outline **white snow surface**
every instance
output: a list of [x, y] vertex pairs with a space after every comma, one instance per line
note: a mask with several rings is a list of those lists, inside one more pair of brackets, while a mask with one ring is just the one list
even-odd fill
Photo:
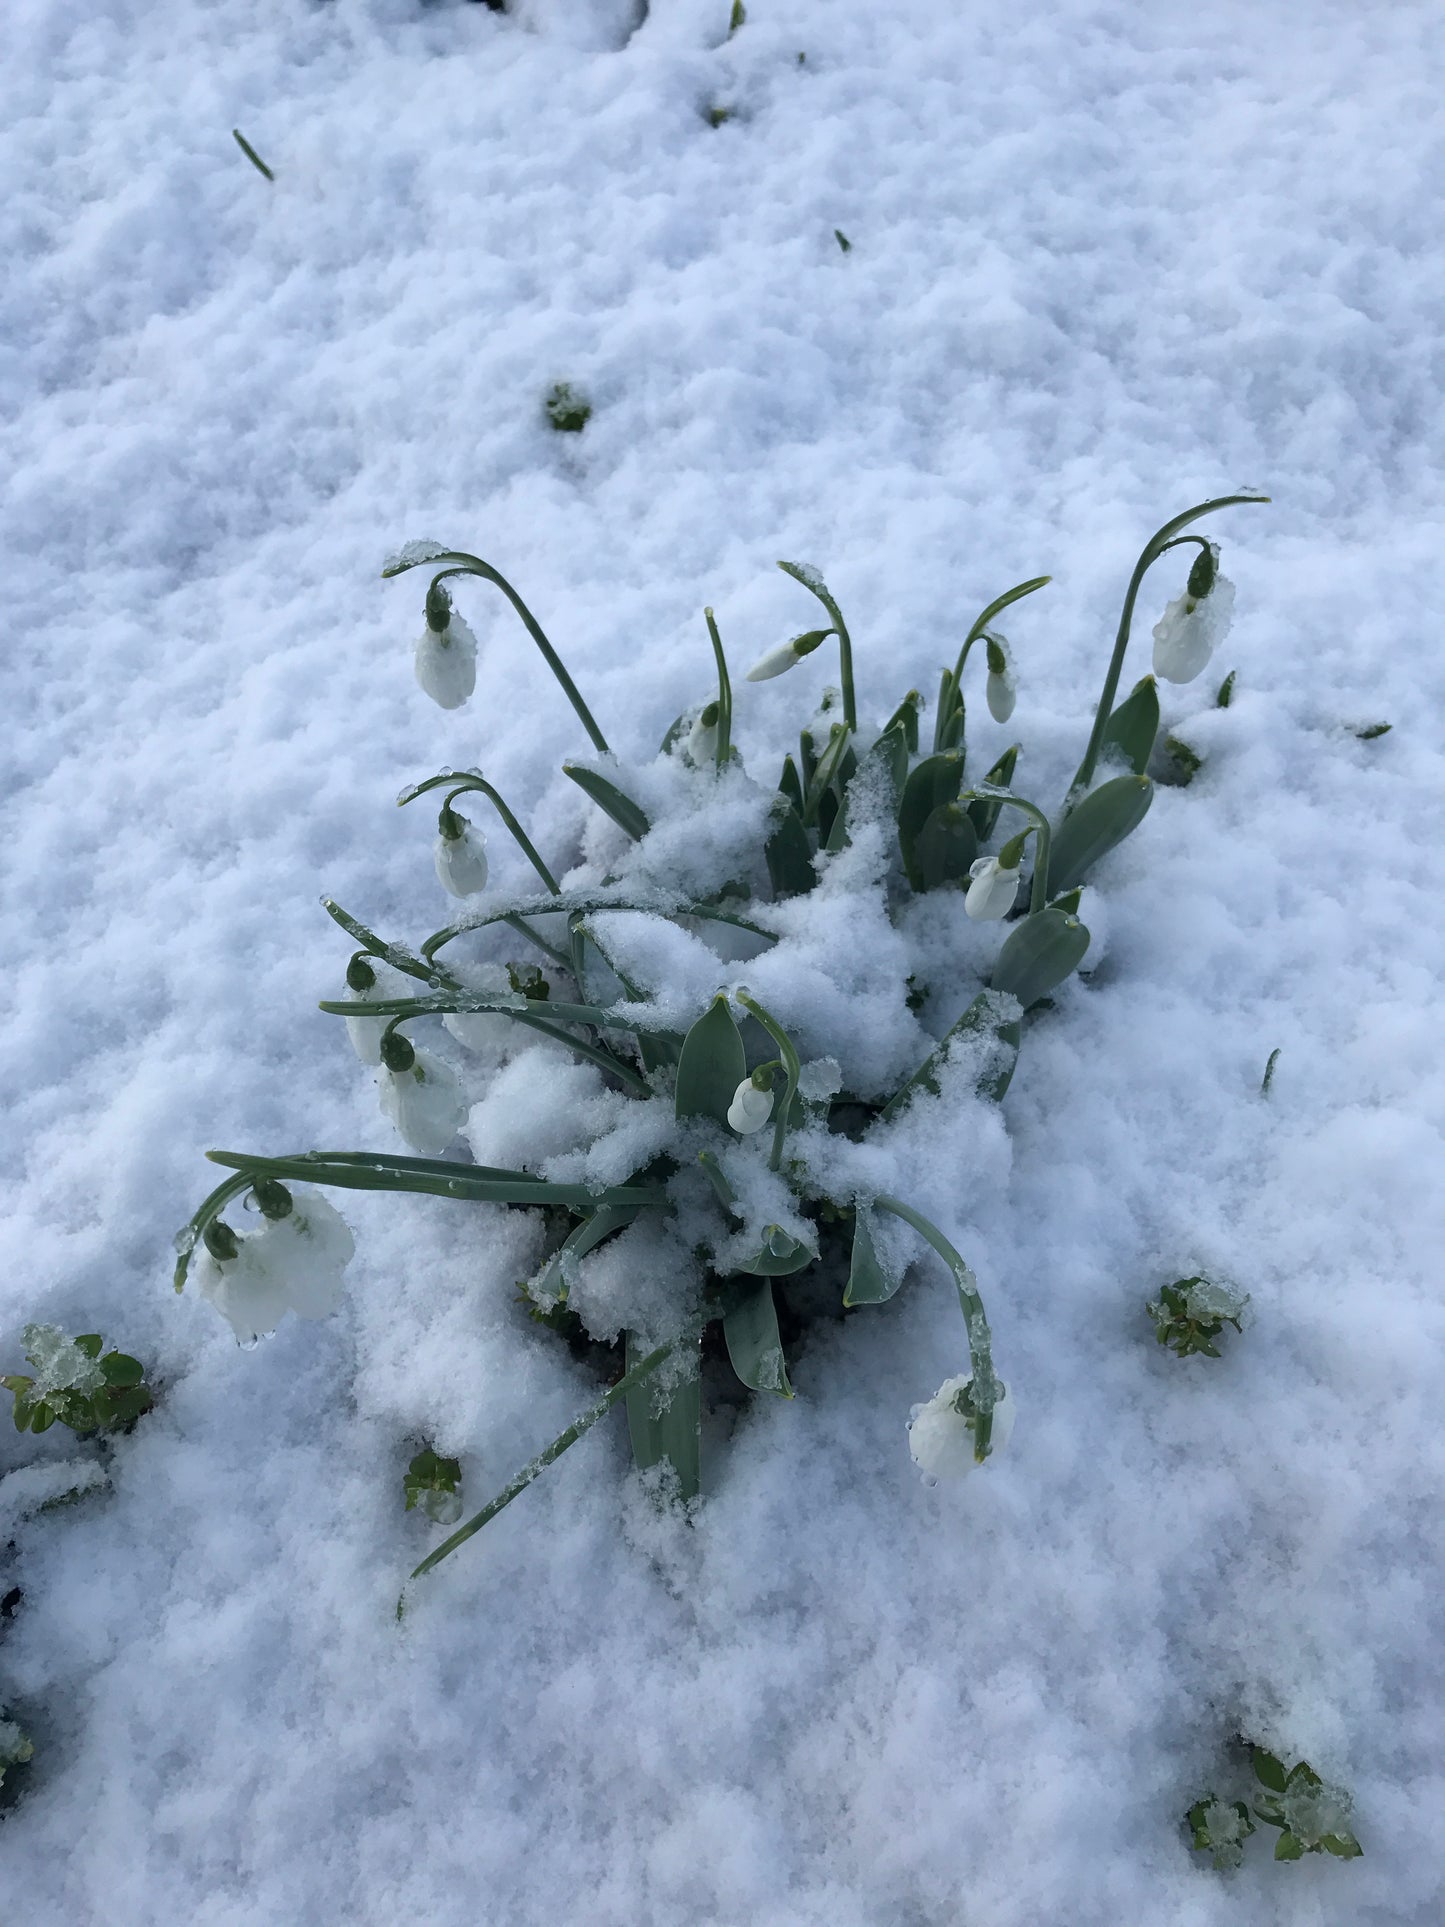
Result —
[[[27, 1919], [261, 1927], [290, 1922], [947, 1927], [1334, 1927], [1440, 1920], [1442, 1439], [1442, 743], [1439, 196], [1445, 32], [1437, 5], [1250, 4], [757, 0], [730, 41], [726, 1], [572, 0], [533, 0], [516, 14], [422, 0], [9, 0], [0, 84], [0, 545], [12, 644], [3, 654], [4, 1190], [0, 1371], [20, 1372], [26, 1322], [94, 1332], [145, 1361], [157, 1408], [107, 1450], [111, 1493], [25, 1519], [0, 1549], [0, 1707], [36, 1744], [0, 1830]], [[559, 770], [594, 747], [499, 594], [452, 584], [480, 643], [477, 695], [442, 713], [412, 676], [426, 571], [382, 583], [381, 560], [424, 535], [485, 556], [537, 612], [629, 772], [714, 684], [702, 607], [713, 606], [735, 671], [735, 740], [767, 784], [838, 659], [830, 642], [780, 682], [744, 685], [746, 663], [820, 616], [775, 558], [808, 556], [848, 616], [866, 720], [936, 682], [977, 610], [1028, 575], [1054, 580], [1008, 615], [1019, 703], [1005, 733], [968, 690], [971, 771], [1023, 740], [1018, 788], [1055, 804], [1079, 756], [1133, 558], [1170, 514], [1247, 486], [1274, 497], [1205, 522], [1238, 591], [1234, 627], [1206, 677], [1163, 695], [1166, 720], [1206, 761], [1097, 872], [1094, 966], [1031, 1025], [1001, 1119], [956, 1092], [857, 1156], [860, 1185], [889, 1186], [937, 1219], [974, 1267], [1022, 1420], [1007, 1452], [952, 1493], [925, 1490], [909, 1461], [907, 1413], [967, 1361], [955, 1292], [923, 1254], [890, 1304], [820, 1328], [788, 1361], [796, 1399], [757, 1399], [708, 1437], [708, 1495], [689, 1524], [655, 1508], [612, 1417], [421, 1586], [399, 1627], [397, 1584], [432, 1542], [400, 1483], [419, 1441], [456, 1456], [478, 1503], [597, 1397], [597, 1382], [516, 1300], [543, 1253], [536, 1215], [419, 1196], [336, 1195], [357, 1235], [341, 1312], [243, 1350], [198, 1293], [172, 1294], [172, 1235], [217, 1177], [202, 1150], [400, 1149], [334, 1016], [351, 943], [317, 907], [320, 892], [407, 942], [446, 921], [426, 810], [395, 810], [402, 784], [479, 761], [558, 873], [617, 857], [622, 835]], [[958, 1013], [949, 973], [977, 974], [999, 939], [947, 897], [858, 923], [869, 830], [786, 921], [795, 945], [728, 964], [653, 919], [610, 920], [649, 987], [698, 1011], [719, 981], [745, 981], [856, 1089], [879, 1088]], [[1257, 1837], [1231, 1876], [1189, 1852], [1182, 1822], [1240, 1731], [1350, 1789], [1363, 1860], [1275, 1866]], [[1165, 1352], [1143, 1309], [1160, 1284], [1204, 1271], [1250, 1292], [1254, 1323], [1213, 1362]], [[1125, 689], [1193, 550], [1145, 581]], [[71, 1435], [17, 1436], [0, 1413], [0, 1473], [63, 1461]], [[654, 849], [657, 870], [748, 841], [743, 790], [708, 843]], [[565, 379], [594, 405], [580, 436], [552, 432], [541, 399]], [[492, 891], [531, 893], [536, 877], [491, 820]], [[926, 1003], [882, 1017], [900, 964], [923, 969]], [[618, 1251], [589, 1270], [599, 1303], [627, 1294]], [[276, 173], [268, 184], [230, 137], [237, 125]]]

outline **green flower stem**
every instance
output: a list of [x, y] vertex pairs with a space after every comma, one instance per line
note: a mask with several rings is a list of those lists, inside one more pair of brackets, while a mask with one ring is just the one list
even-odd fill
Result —
[[594, 1212], [602, 1203], [662, 1205], [666, 1194], [656, 1186], [615, 1186], [599, 1192], [587, 1186], [551, 1183], [524, 1172], [511, 1172], [434, 1160], [369, 1155], [365, 1159], [353, 1154], [304, 1153], [276, 1158], [214, 1150], [205, 1154], [210, 1161], [242, 1170], [248, 1185], [258, 1176], [351, 1189], [435, 1195], [473, 1202], [554, 1205]]
[[247, 1172], [226, 1179], [207, 1196], [177, 1237], [177, 1260], [173, 1274], [173, 1289], [178, 1293], [183, 1291], [194, 1251], [207, 1227], [220, 1217], [227, 1203], [250, 1187], [253, 1179]]
[[447, 787], [448, 793], [444, 799], [444, 808], [449, 808], [457, 796], [470, 791], [482, 793], [492, 802], [503, 822], [549, 891], [554, 895], [560, 894], [560, 887], [515, 816], [496, 789], [475, 770], [436, 776], [405, 790], [397, 797], [398, 806], [403, 806], [422, 795], [439, 787]]
[[972, 1270], [935, 1224], [903, 1201], [891, 1195], [878, 1195], [874, 1200], [874, 1206], [902, 1219], [923, 1236], [949, 1268], [954, 1277], [967, 1332], [977, 1415], [975, 1426], [975, 1462], [982, 1463], [989, 1454], [992, 1414], [999, 1388], [992, 1366], [990, 1329]]
[[[417, 1566], [410, 1576], [413, 1580], [425, 1575], [486, 1525], [535, 1479], [665, 1361], [673, 1351], [672, 1343], [656, 1348], [623, 1375], [594, 1407], [577, 1419], [542, 1452], [532, 1459], [486, 1507], [464, 1524]], [[403, 1601], [398, 1601], [398, 1618], [403, 1610]]]
[[[510, 602], [568, 698], [597, 750], [604, 755], [611, 753], [606, 740], [557, 653], [531, 612], [511, 585], [498, 571], [481, 559], [465, 552], [449, 551], [426, 558], [426, 563], [441, 562], [453, 565], [440, 570], [433, 578], [433, 588], [451, 576], [466, 574], [477, 576], [499, 588]], [[385, 576], [404, 572], [403, 567], [384, 571]]]
[[790, 1037], [778, 1021], [745, 990], [739, 989], [735, 993], [738, 1002], [760, 1022], [778, 1045], [786, 1075], [783, 1097], [776, 1110], [773, 1141], [768, 1168], [776, 1173], [780, 1166], [792, 1106], [800, 1075], [800, 1060]]
[[819, 600], [830, 616], [840, 649], [840, 674], [845, 721], [850, 734], [858, 730], [851, 639], [840, 608], [819, 577], [798, 573], [798, 566], [780, 561], [778, 566], [799, 581]]
[[718, 701], [719, 715], [717, 733], [716, 767], [720, 769], [729, 761], [731, 751], [732, 695], [730, 679], [723, 649], [713, 610], [707, 606], [704, 614], [715, 657], [718, 675]]
[[328, 915], [355, 939], [367, 953], [378, 957], [400, 972], [420, 979], [434, 986], [462, 990], [460, 983], [424, 953], [420, 958], [403, 947], [390, 944], [349, 914], [329, 896], [323, 896], [321, 902]]
[[1172, 519], [1154, 534], [1141, 552], [1128, 586], [1112, 655], [1085, 754], [1071, 786], [1065, 806], [1067, 812], [1092, 781], [1120, 679], [1137, 596], [1147, 569], [1158, 559], [1177, 532], [1199, 517], [1230, 505], [1269, 502], [1271, 498], [1251, 493], [1211, 499]]
[[1011, 805], [1027, 815], [1039, 835], [1031, 889], [1030, 914], [1037, 914], [1047, 907], [1047, 889], [1051, 842], [1051, 829], [1047, 817], [1037, 806], [1007, 790], [996, 786], [986, 784], [979, 787], [961, 791], [959, 802], [975, 800], [994, 801]]
[[976, 642], [982, 638], [989, 624], [1002, 610], [1047, 585], [1052, 578], [1046, 575], [1016, 585], [988, 605], [977, 618], [968, 632], [960, 649], [951, 677], [945, 684], [948, 703], [948, 714], [942, 692], [935, 724], [935, 753], [943, 748], [943, 736], [954, 703], [961, 703], [961, 687], [964, 668], [969, 653]]
[[[437, 950], [461, 935], [499, 921], [509, 921], [520, 915], [534, 915], [554, 910], [585, 915], [611, 910], [642, 911], [655, 915], [684, 916], [729, 924], [776, 944], [779, 935], [742, 916], [713, 906], [679, 899], [667, 904], [656, 902], [637, 902], [624, 897], [584, 891], [575, 893], [565, 892], [556, 899], [526, 899], [515, 903], [506, 911], [498, 910], [483, 917], [459, 922], [431, 935], [421, 947], [422, 963], [408, 973], [420, 976], [442, 975], [432, 961]], [[391, 952], [381, 945], [377, 952], [392, 961]]]

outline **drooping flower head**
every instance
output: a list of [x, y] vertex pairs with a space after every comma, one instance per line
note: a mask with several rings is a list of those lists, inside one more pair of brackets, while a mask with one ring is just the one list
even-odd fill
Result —
[[985, 636], [988, 670], [985, 694], [988, 708], [995, 721], [1002, 724], [1010, 719], [1016, 705], [1016, 685], [1011, 655], [1006, 638], [989, 631]]
[[771, 679], [784, 674], [820, 646], [834, 631], [829, 628], [802, 633], [769, 651], [747, 672], [746, 680], [753, 682]]
[[450, 1066], [430, 1052], [417, 1049], [395, 1030], [383, 1039], [377, 1084], [381, 1109], [409, 1145], [423, 1156], [438, 1156], [447, 1149], [465, 1121], [467, 1110], [458, 1078]]
[[454, 897], [465, 898], [479, 893], [485, 888], [488, 876], [488, 866], [483, 835], [470, 820], [446, 805], [438, 817], [438, 836], [434, 851], [436, 874], [443, 887]]
[[998, 920], [1007, 916], [1014, 908], [1021, 879], [1021, 861], [1026, 838], [1032, 831], [1026, 830], [1008, 841], [995, 857], [980, 858], [972, 862], [964, 906], [966, 914], [974, 920]]
[[354, 1240], [346, 1222], [324, 1197], [310, 1192], [296, 1199], [287, 1187], [271, 1179], [260, 1179], [252, 1194], [264, 1220], [261, 1230], [240, 1237], [223, 1221], [212, 1222], [204, 1234], [204, 1252], [196, 1271], [197, 1289], [230, 1324], [238, 1342], [246, 1346], [274, 1332], [287, 1311], [303, 1319], [322, 1319], [337, 1310], [342, 1294], [342, 1274], [354, 1253]]
[[[913, 1409], [908, 1426], [911, 1455], [927, 1480], [959, 1480], [978, 1463], [975, 1453], [975, 1418], [971, 1398], [972, 1378], [962, 1375], [946, 1381], [930, 1401]], [[1015, 1413], [1014, 1403], [1006, 1387], [1000, 1386], [993, 1410], [989, 1446], [990, 1456], [1007, 1445], [1012, 1433]]]
[[1234, 585], [1217, 572], [1218, 546], [1210, 543], [1200, 554], [1190, 571], [1185, 593], [1169, 603], [1163, 617], [1154, 627], [1153, 665], [1156, 676], [1176, 684], [1186, 684], [1201, 674], [1231, 625], [1235, 595]]
[[464, 704], [474, 691], [476, 678], [477, 640], [467, 623], [454, 611], [449, 594], [443, 584], [434, 584], [426, 597], [426, 626], [416, 645], [415, 666], [417, 679], [424, 692], [445, 709], [454, 709]]
[[738, 1085], [727, 1113], [727, 1120], [732, 1129], [742, 1135], [750, 1135], [764, 1128], [772, 1115], [774, 1100], [771, 1089], [754, 1081], [754, 1077], [749, 1077]]

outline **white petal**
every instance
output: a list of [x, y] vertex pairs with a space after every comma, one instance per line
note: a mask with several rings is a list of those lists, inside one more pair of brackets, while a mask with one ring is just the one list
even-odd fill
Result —
[[[971, 1381], [966, 1374], [947, 1380], [932, 1400], [915, 1408], [908, 1423], [911, 1456], [927, 1478], [934, 1480], [957, 1480], [976, 1467], [973, 1422], [954, 1409], [953, 1397]], [[1004, 1388], [994, 1408], [990, 1438], [990, 1455], [1004, 1448], [1012, 1435], [1015, 1411], [1012, 1395]]]
[[772, 1091], [759, 1090], [748, 1078], [738, 1086], [727, 1114], [728, 1124], [741, 1135], [748, 1135], [763, 1128], [771, 1116], [774, 1100]]
[[801, 659], [790, 641], [773, 649], [757, 662], [746, 674], [746, 680], [753, 682], [771, 679], [787, 672]]
[[377, 1079], [381, 1107], [407, 1143], [422, 1155], [437, 1156], [447, 1149], [466, 1119], [466, 1107], [456, 1075], [444, 1061], [425, 1051], [417, 1051], [413, 1066], [397, 1074], [382, 1066]]
[[986, 684], [986, 701], [990, 712], [995, 721], [1003, 725], [1010, 719], [1016, 705], [1016, 688], [1013, 674], [1007, 670], [1001, 675], [989, 674]]
[[204, 1252], [194, 1275], [198, 1291], [230, 1324], [239, 1343], [246, 1345], [275, 1331], [289, 1304], [285, 1281], [273, 1271], [262, 1253], [262, 1235], [240, 1239], [237, 1258], [219, 1264], [208, 1252]]
[[965, 897], [965, 913], [974, 920], [997, 920], [1006, 917], [1015, 905], [1021, 876], [1021, 868], [1003, 869], [995, 857], [977, 860], [970, 868], [971, 879]]
[[[375, 1066], [380, 1063], [380, 1042], [389, 1020], [385, 1018], [371, 1018], [360, 1015], [347, 1015], [344, 1020], [348, 1038], [357, 1057], [364, 1064]], [[359, 1006], [386, 998], [391, 993], [378, 982], [364, 991], [350, 993], [350, 1000]]]
[[437, 877], [448, 893], [458, 898], [465, 898], [484, 891], [489, 873], [484, 838], [470, 824], [468, 819], [460, 818], [467, 827], [460, 838], [452, 839], [438, 835], [434, 851], [434, 860]]
[[438, 634], [428, 626], [417, 641], [415, 653], [415, 669], [418, 682], [424, 691], [444, 709], [454, 709], [465, 703], [475, 688], [477, 645], [475, 636], [461, 616], [453, 613], [446, 630]]
[[354, 1253], [354, 1238], [343, 1216], [319, 1192], [294, 1192], [293, 1210], [285, 1219], [268, 1223], [259, 1237], [264, 1240], [263, 1255], [286, 1289], [289, 1309], [299, 1317], [313, 1319], [325, 1318], [338, 1308], [343, 1292], [342, 1272]]

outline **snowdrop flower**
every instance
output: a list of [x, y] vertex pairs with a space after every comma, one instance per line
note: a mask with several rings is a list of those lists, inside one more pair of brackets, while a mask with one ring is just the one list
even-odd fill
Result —
[[763, 1128], [772, 1114], [774, 1099], [770, 1089], [761, 1088], [749, 1077], [739, 1084], [727, 1113], [727, 1120], [732, 1129], [742, 1135], [749, 1135]]
[[684, 747], [685, 760], [697, 768], [716, 767], [718, 740], [719, 704], [714, 700], [704, 707], [693, 724]]
[[443, 887], [454, 897], [463, 898], [480, 893], [486, 886], [488, 871], [484, 837], [468, 819], [446, 805], [441, 811], [438, 821], [439, 833], [434, 852], [436, 874]]
[[[363, 1064], [374, 1066], [380, 1063], [380, 1046], [388, 1021], [385, 1017], [347, 1016], [344, 1020], [348, 1038], [357, 1057]], [[352, 1000], [358, 1004], [383, 1000], [388, 994], [378, 983], [375, 971], [363, 953], [358, 953], [350, 962], [346, 975]]]
[[342, 1292], [342, 1272], [354, 1253], [354, 1239], [343, 1217], [318, 1193], [297, 1205], [286, 1187], [272, 1180], [260, 1180], [254, 1192], [267, 1221], [260, 1232], [239, 1239], [229, 1226], [219, 1221], [207, 1228], [204, 1254], [197, 1272], [197, 1289], [230, 1324], [239, 1343], [248, 1346], [275, 1331], [286, 1311], [304, 1319], [321, 1319], [337, 1310]]
[[1006, 723], [1014, 711], [1016, 700], [1016, 687], [1011, 658], [1005, 637], [989, 634], [985, 637], [988, 667], [986, 687], [986, 702], [992, 717], [1000, 724]]
[[426, 627], [416, 644], [415, 665], [417, 679], [424, 692], [445, 709], [455, 709], [465, 703], [475, 689], [477, 640], [469, 626], [452, 608], [450, 596], [442, 585], [434, 585], [426, 599]]
[[383, 1040], [378, 1085], [381, 1108], [407, 1143], [421, 1155], [437, 1156], [448, 1147], [466, 1120], [467, 1110], [456, 1075], [446, 1063], [428, 1051], [417, 1051], [407, 1040], [393, 1031]]
[[1169, 603], [1162, 619], [1154, 627], [1153, 671], [1159, 678], [1179, 684], [1189, 683], [1202, 672], [1231, 625], [1235, 593], [1234, 585], [1217, 573], [1217, 545], [1210, 545], [1192, 567], [1185, 593]]
[[[911, 1455], [928, 1481], [957, 1480], [976, 1465], [974, 1437], [975, 1415], [961, 1408], [966, 1402], [962, 1396], [973, 1380], [965, 1375], [947, 1380], [931, 1400], [912, 1409], [908, 1428]], [[989, 1455], [1007, 1445], [1013, 1429], [1015, 1407], [1007, 1388], [1000, 1386], [992, 1417]]]
[[833, 630], [817, 630], [798, 635], [768, 652], [747, 672], [746, 680], [753, 682], [771, 679], [787, 672], [806, 656], [818, 648]]
[[972, 863], [964, 907], [967, 915], [974, 920], [997, 920], [1006, 917], [1014, 907], [1021, 878], [1021, 862], [1025, 837], [1031, 832], [1025, 831], [1005, 844], [996, 857], [979, 858]]

